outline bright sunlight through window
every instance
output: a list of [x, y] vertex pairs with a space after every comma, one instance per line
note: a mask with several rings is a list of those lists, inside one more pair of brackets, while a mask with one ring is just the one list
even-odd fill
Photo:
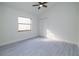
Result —
[[30, 31], [31, 29], [31, 19], [30, 18], [18, 17], [18, 31]]

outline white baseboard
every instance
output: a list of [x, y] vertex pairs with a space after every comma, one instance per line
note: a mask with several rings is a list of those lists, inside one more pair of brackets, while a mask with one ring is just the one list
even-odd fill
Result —
[[8, 42], [7, 42], [0, 44], [0, 47], [3, 46], [7, 45], [18, 42], [25, 40], [27, 40], [39, 37], [40, 36], [34, 36], [36, 37], [32, 37], [25, 39], [21, 39]]
[[[64, 40], [61, 40], [59, 41], [64, 42], [72, 44], [78, 45], [76, 42]], [[44, 38], [51, 39], [43, 36], [39, 36]], [[57, 41], [57, 40], [56, 39], [56, 41]]]
[[[39, 37], [46, 38], [48, 37], [41, 36], [34, 36], [36, 37], [32, 37], [25, 39], [21, 39], [8, 42], [6, 42], [2, 44], [0, 44], [0, 46], [4, 46], [10, 44], [18, 42], [25, 40], [27, 40]], [[77, 45], [78, 46], [79, 46], [78, 43], [70, 41], [64, 40], [61, 41], [64, 42]], [[48, 38], [48, 39], [49, 39], [50, 38]]]

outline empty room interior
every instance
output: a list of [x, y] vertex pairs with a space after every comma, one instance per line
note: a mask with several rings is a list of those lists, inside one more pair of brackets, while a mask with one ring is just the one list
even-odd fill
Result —
[[0, 56], [79, 56], [79, 2], [0, 2]]

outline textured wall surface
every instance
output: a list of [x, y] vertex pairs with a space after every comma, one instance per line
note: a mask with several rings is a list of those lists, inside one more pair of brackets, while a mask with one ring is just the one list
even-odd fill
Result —
[[[14, 8], [8, 7], [1, 5], [0, 6], [0, 13], [1, 11], [0, 16], [1, 14], [0, 19], [0, 29], [1, 27], [0, 32], [0, 45], [4, 45], [7, 44], [18, 41], [26, 39], [33, 37], [38, 36], [38, 33], [37, 26], [38, 28], [37, 23], [38, 23], [37, 18], [36, 16], [28, 12], [29, 13], [19, 10], [18, 10]], [[32, 22], [32, 31], [30, 31], [18, 32], [18, 17], [20, 17], [31, 18]]]
[[77, 32], [78, 26], [78, 22], [77, 24], [78, 20], [77, 17], [78, 13], [77, 15], [78, 11], [77, 12], [78, 8], [78, 4], [77, 3], [73, 3], [69, 2], [70, 3], [63, 2], [65, 3], [58, 3], [50, 9], [49, 8], [48, 12], [44, 13], [46, 14], [41, 15], [40, 24], [40, 36], [48, 37], [46, 36], [50, 33], [47, 32], [50, 31], [52, 39], [54, 35], [56, 39], [57, 37], [58, 40], [69, 41], [73, 43], [77, 43], [77, 34], [78, 30]]

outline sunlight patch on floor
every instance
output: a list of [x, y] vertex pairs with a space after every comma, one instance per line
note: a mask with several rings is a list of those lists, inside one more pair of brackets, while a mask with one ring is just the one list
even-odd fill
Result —
[[50, 39], [47, 41], [57, 40], [55, 41], [60, 41], [62, 39], [59, 38], [53, 33], [49, 30], [47, 28], [46, 33], [46, 37]]
[[59, 36], [53, 33], [48, 29], [47, 28], [45, 38], [39, 41], [48, 42], [54, 42], [58, 41], [59, 42], [63, 42], [67, 43], [76, 44], [71, 41], [63, 39]]

